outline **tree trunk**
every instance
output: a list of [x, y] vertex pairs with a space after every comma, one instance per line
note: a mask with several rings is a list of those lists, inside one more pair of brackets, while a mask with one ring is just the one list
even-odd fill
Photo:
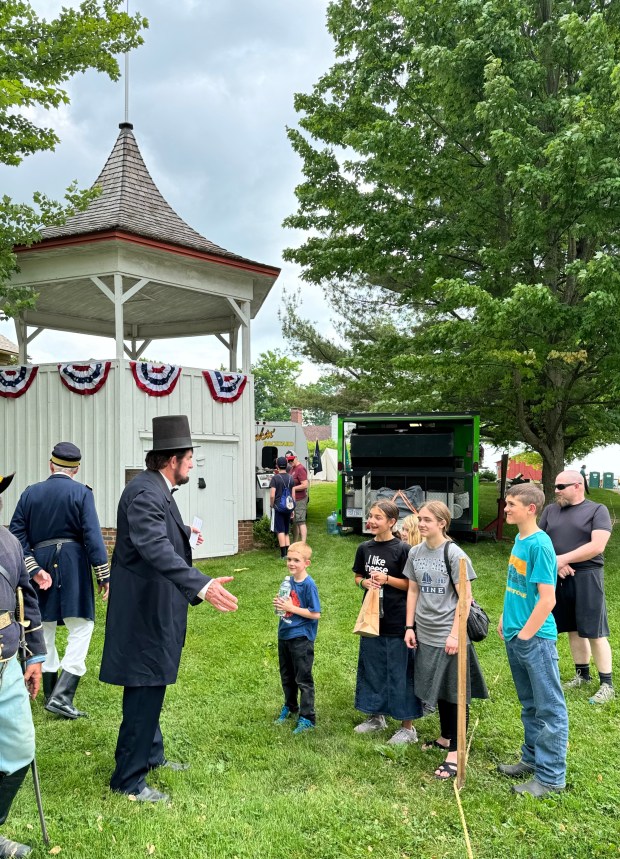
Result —
[[553, 502], [555, 498], [555, 480], [558, 474], [563, 471], [565, 466], [564, 459], [564, 440], [560, 433], [560, 437], [547, 446], [545, 451], [540, 451], [543, 462], [543, 469], [542, 480], [545, 497], [547, 503]]

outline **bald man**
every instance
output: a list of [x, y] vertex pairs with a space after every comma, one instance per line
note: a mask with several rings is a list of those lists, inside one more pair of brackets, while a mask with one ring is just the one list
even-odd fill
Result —
[[551, 538], [557, 558], [558, 576], [556, 591], [556, 605], [553, 611], [559, 633], [567, 632], [576, 671], [574, 678], [563, 685], [567, 689], [575, 689], [590, 683], [590, 659], [593, 658], [600, 677], [600, 689], [588, 700], [593, 704], [605, 704], [615, 697], [612, 679], [612, 654], [608, 639], [609, 631], [604, 591], [604, 564], [603, 553], [611, 534], [612, 526], [607, 506], [585, 499], [584, 477], [577, 471], [562, 471], [555, 480], [556, 503], [547, 506], [542, 514], [539, 525]]

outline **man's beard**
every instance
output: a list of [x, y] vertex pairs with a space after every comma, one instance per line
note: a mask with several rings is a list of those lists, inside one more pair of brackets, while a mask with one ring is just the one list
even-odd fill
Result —
[[189, 474], [183, 477], [180, 473], [180, 468], [174, 472], [175, 484], [176, 486], [180, 486], [188, 483], [190, 479]]
[[571, 506], [571, 502], [566, 498], [562, 497], [557, 497], [556, 499], [556, 503], [561, 507]]

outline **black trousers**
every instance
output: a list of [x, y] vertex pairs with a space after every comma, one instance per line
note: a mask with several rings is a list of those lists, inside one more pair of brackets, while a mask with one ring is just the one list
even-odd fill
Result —
[[314, 656], [314, 643], [305, 637], [286, 639], [278, 639], [278, 649], [280, 673], [285, 703], [291, 712], [299, 712], [301, 716], [315, 724], [315, 692], [312, 671]]
[[7, 818], [13, 801], [23, 782], [30, 767], [30, 763], [24, 767], [9, 775], [0, 771], [0, 824], [4, 824]]
[[167, 686], [155, 686], [151, 687], [124, 687], [123, 700], [123, 717], [119, 732], [115, 754], [116, 766], [109, 785], [112, 790], [128, 794], [139, 794], [146, 785], [146, 774], [152, 769], [162, 764], [165, 760], [163, 739], [159, 724], [159, 719]]
[[[457, 751], [457, 704], [440, 699], [437, 702], [440, 721], [441, 735], [445, 738], [450, 740], [449, 751]], [[467, 705], [466, 712], [466, 726], [468, 726], [469, 718], [469, 705]]]

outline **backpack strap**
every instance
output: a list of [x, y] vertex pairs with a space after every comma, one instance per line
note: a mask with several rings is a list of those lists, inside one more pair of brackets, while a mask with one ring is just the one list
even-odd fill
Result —
[[455, 593], [458, 598], [458, 593], [455, 586], [452, 576], [452, 572], [449, 557], [449, 546], [452, 541], [447, 539], [444, 545], [444, 562], [447, 572], [449, 580]]

